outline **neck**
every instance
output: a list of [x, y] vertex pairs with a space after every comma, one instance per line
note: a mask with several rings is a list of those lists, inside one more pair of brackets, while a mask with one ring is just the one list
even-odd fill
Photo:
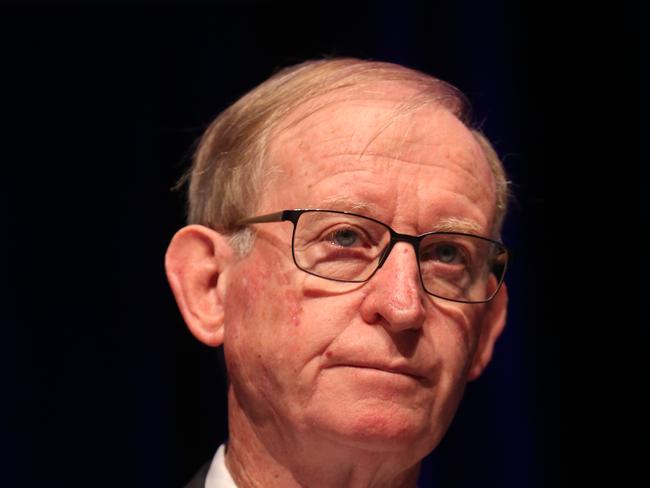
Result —
[[363, 488], [367, 487], [398, 488], [415, 487], [419, 472], [419, 461], [414, 464], [399, 460], [394, 453], [383, 454], [341, 444], [322, 437], [310, 439], [298, 438], [287, 429], [283, 429], [272, 419], [262, 422], [251, 420], [242, 409], [231, 387], [229, 391], [229, 427], [230, 433], [226, 461], [228, 469], [239, 488], [266, 487], [306, 487], [317, 486], [325, 488]]

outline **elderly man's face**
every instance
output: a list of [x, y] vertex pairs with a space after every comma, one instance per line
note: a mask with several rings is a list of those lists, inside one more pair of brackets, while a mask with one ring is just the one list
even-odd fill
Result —
[[[405, 243], [397, 244], [383, 267], [365, 284], [338, 285], [304, 273], [293, 264], [291, 252], [291, 222], [257, 225], [257, 238], [250, 254], [234, 264], [227, 276], [224, 347], [232, 386], [239, 405], [258, 427], [275, 422], [287, 436], [318, 437], [377, 452], [409, 450], [411, 456], [423, 456], [437, 444], [448, 427], [465, 387], [481, 330], [480, 317], [489, 305], [469, 305], [440, 300], [426, 294], [420, 284], [414, 248]], [[278, 168], [260, 204], [259, 214], [294, 208], [325, 208], [354, 211], [380, 220], [402, 233], [419, 234], [432, 230], [441, 219], [455, 218], [473, 221], [483, 235], [489, 235], [494, 216], [495, 189], [493, 177], [478, 144], [461, 122], [444, 109], [428, 106], [410, 114], [396, 116], [394, 109], [399, 92], [382, 100], [359, 97], [333, 103], [293, 123], [285, 123], [274, 135], [269, 150], [269, 164]]]

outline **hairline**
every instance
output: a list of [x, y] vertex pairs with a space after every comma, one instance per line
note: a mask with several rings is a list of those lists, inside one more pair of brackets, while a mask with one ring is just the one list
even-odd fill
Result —
[[[485, 136], [470, 123], [471, 106], [465, 95], [452, 85], [427, 74], [395, 64], [342, 58], [330, 60], [309, 61], [280, 71], [239, 99], [215, 119], [203, 136], [197, 149], [194, 166], [184, 179], [190, 179], [189, 222], [210, 226], [225, 234], [237, 234], [242, 232], [232, 225], [239, 219], [254, 214], [275, 178], [279, 166], [270, 164], [267, 150], [277, 134], [277, 130], [302, 111], [305, 117], [346, 94], [357, 95], [361, 92], [371, 95], [383, 95], [376, 86], [394, 85], [401, 90], [411, 87], [411, 95], [395, 107], [396, 113], [404, 115], [424, 105], [435, 102], [450, 112], [473, 134], [488, 162], [496, 187], [496, 197], [491, 235], [499, 235], [507, 202], [507, 185], [501, 162]], [[252, 239], [241, 239], [233, 235], [232, 241], [252, 241]], [[221, 179], [223, 184], [213, 183]]]

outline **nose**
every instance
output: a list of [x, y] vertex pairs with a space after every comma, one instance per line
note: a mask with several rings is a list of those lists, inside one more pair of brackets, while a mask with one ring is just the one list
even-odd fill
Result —
[[382, 323], [386, 327], [395, 332], [404, 330], [421, 328], [425, 318], [425, 293], [421, 285], [415, 252], [412, 245], [404, 242], [399, 242], [394, 246], [382, 267], [378, 269], [375, 275], [366, 283], [367, 293], [360, 310], [362, 318], [369, 324]]

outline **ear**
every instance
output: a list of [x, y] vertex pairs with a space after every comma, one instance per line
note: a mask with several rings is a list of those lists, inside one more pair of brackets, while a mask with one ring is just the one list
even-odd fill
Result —
[[179, 230], [172, 239], [165, 257], [165, 265], [167, 277], [181, 313], [188, 327], [195, 337], [205, 344], [215, 347], [223, 344], [224, 330], [224, 302], [226, 286], [225, 272], [233, 261], [233, 253], [226, 237], [216, 231], [200, 225], [190, 225]]
[[491, 301], [487, 303], [479, 324], [481, 330], [477, 346], [472, 363], [468, 373], [467, 381], [472, 381], [480, 376], [491, 359], [495, 343], [505, 327], [507, 311], [508, 295], [506, 283], [503, 283], [497, 294]]

